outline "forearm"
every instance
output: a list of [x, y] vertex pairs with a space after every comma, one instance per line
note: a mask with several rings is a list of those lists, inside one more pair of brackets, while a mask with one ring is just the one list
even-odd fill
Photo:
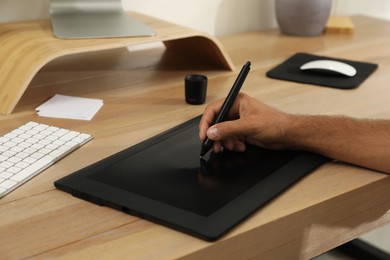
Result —
[[384, 172], [390, 173], [390, 121], [382, 120], [359, 120], [346, 117], [318, 116], [291, 116], [288, 128], [286, 134], [286, 142], [289, 147], [315, 152], [329, 157], [338, 160]]

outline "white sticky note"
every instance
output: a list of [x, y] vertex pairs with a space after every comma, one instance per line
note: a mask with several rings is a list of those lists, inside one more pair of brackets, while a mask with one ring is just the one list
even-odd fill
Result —
[[91, 120], [103, 105], [103, 101], [99, 99], [84, 98], [67, 96], [57, 94], [49, 100], [44, 103], [36, 108], [39, 116], [47, 117], [62, 118], [84, 120]]

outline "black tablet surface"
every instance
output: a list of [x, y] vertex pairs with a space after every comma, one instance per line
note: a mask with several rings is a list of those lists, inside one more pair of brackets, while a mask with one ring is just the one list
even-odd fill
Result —
[[287, 151], [273, 151], [250, 146], [244, 153], [226, 151], [216, 154], [211, 152], [206, 160], [201, 160], [199, 155], [201, 143], [198, 137], [198, 125], [200, 116], [187, 122], [67, 176], [54, 182], [56, 187], [77, 197], [97, 204], [111, 207], [170, 227], [209, 241], [216, 240], [241, 221], [325, 161], [324, 157], [310, 153]]

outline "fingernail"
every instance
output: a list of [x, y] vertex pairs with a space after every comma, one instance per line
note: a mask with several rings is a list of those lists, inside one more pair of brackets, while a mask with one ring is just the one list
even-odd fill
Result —
[[208, 131], [208, 133], [207, 134], [210, 139], [218, 139], [219, 137], [219, 132], [217, 128], [215, 127], [211, 127]]

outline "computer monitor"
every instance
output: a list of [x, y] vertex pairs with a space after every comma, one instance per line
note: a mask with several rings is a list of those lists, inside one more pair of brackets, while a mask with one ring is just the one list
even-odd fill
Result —
[[148, 26], [138, 21], [130, 16], [124, 11], [121, 0], [50, 0], [50, 13], [53, 31], [54, 35], [59, 38], [71, 39], [86, 38], [100, 38], [123, 37], [150, 36], [155, 34], [154, 30]]

